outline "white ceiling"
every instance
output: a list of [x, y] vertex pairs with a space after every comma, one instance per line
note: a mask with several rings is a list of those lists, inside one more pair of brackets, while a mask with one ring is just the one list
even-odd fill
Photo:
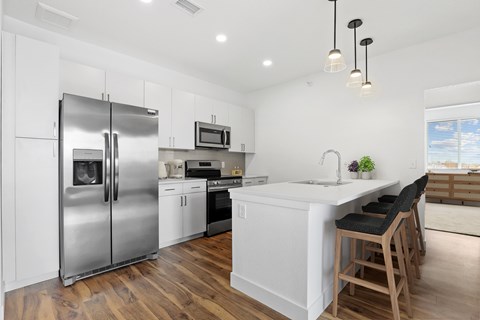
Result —
[[[41, 0], [46, 4], [76, 16], [80, 19], [71, 30], [63, 30], [47, 24], [35, 18], [36, 0], [4, 0], [4, 10], [7, 15], [32, 24], [152, 62], [243, 92], [256, 90], [322, 70], [326, 55], [333, 45], [333, 11], [332, 2], [321, 0], [193, 0], [205, 10], [195, 17], [191, 17], [172, 5], [173, 0], [154, 0], [149, 4], [134, 0]], [[454, 33], [480, 26], [480, 0], [399, 0], [395, 1], [363, 0], [338, 0], [338, 46], [346, 56], [348, 63], [353, 61], [353, 32], [345, 27], [352, 18], [363, 18], [364, 24], [358, 31], [358, 38], [371, 37], [375, 40], [368, 53], [376, 55]], [[218, 44], [214, 37], [219, 33], [227, 33], [228, 43]], [[261, 66], [265, 58], [273, 59], [274, 66], [267, 69]]]

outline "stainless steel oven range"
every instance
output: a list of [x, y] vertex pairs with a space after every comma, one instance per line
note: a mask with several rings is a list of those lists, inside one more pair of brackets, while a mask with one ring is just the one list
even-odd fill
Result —
[[232, 203], [228, 189], [242, 187], [242, 178], [234, 176], [221, 176], [221, 162], [216, 160], [207, 161], [189, 160], [185, 163], [186, 173], [186, 177], [207, 178], [207, 228], [206, 235], [210, 236], [224, 232], [232, 229]]

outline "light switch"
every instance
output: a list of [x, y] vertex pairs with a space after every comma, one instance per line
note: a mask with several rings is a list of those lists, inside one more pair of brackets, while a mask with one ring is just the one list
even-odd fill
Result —
[[242, 204], [239, 204], [238, 210], [238, 214], [239, 218], [244, 219], [246, 219], [246, 205]]

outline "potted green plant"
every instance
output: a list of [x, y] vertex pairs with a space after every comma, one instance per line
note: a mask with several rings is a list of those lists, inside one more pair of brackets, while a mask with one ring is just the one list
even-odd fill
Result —
[[362, 179], [371, 179], [371, 174], [372, 172], [375, 168], [375, 162], [369, 157], [371, 156], [363, 156], [360, 160], [359, 162], [358, 169], [361, 173]]
[[348, 166], [347, 169], [350, 173], [351, 180], [352, 179], [358, 179], [358, 171], [359, 165], [357, 160], [353, 160]]

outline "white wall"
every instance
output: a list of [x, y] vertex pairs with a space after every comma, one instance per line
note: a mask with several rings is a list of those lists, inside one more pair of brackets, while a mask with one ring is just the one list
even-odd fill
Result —
[[[369, 62], [369, 77], [377, 91], [375, 96], [368, 98], [359, 98], [359, 92], [345, 87], [349, 68], [340, 74], [320, 73], [252, 93], [248, 96], [249, 106], [256, 108], [256, 155], [247, 155], [247, 172], [258, 172], [267, 173], [271, 182], [319, 177], [335, 177], [336, 158], [329, 154], [324, 166], [317, 164], [324, 150], [334, 148], [341, 152], [344, 162], [359, 158], [363, 155], [370, 155], [377, 163], [376, 178], [399, 179], [403, 187], [424, 173], [424, 90], [454, 84], [480, 80], [480, 63], [476, 63], [480, 54], [480, 28], [465, 32], [371, 58]], [[376, 47], [383, 44], [374, 42], [369, 51], [374, 55]], [[409, 169], [411, 161], [417, 163], [417, 169]], [[319, 69], [323, 65], [323, 57], [319, 54]], [[462, 48], [462, 58], [458, 59], [458, 48]], [[312, 88], [306, 85], [307, 80], [313, 82]], [[363, 54], [359, 58], [363, 66]]]
[[106, 70], [115, 71], [175, 88], [184, 90], [209, 97], [243, 106], [245, 103], [245, 95], [221, 86], [196, 78], [150, 63], [113, 51], [94, 45], [61, 35], [20, 21], [8, 16], [4, 16], [4, 30], [16, 34], [22, 35], [59, 46], [60, 50], [61, 59], [73, 61]]
[[[0, 320], [3, 320], [4, 316], [4, 300], [5, 294], [3, 280], [3, 272], [2, 268], [3, 264], [3, 256], [2, 233], [2, 223], [0, 219]], [[2, 130], [1, 126], [2, 120], [2, 109], [0, 105], [0, 181], [1, 182], [2, 176], [2, 170], [1, 172], [2, 165], [1, 161], [2, 157], [2, 144], [1, 146], [2, 136], [1, 138]], [[3, 28], [3, 0], [0, 0], [0, 32]], [[1, 183], [0, 184], [0, 217], [2, 216], [1, 207], [2, 209], [2, 196]], [[2, 88], [1, 75], [0, 77], [0, 104], [2, 100], [1, 97], [2, 93], [1, 88]], [[1, 46], [2, 48], [1, 39], [1, 35], [0, 37], [0, 58], [2, 54]], [[0, 76], [2, 70], [1, 61], [0, 63]]]

